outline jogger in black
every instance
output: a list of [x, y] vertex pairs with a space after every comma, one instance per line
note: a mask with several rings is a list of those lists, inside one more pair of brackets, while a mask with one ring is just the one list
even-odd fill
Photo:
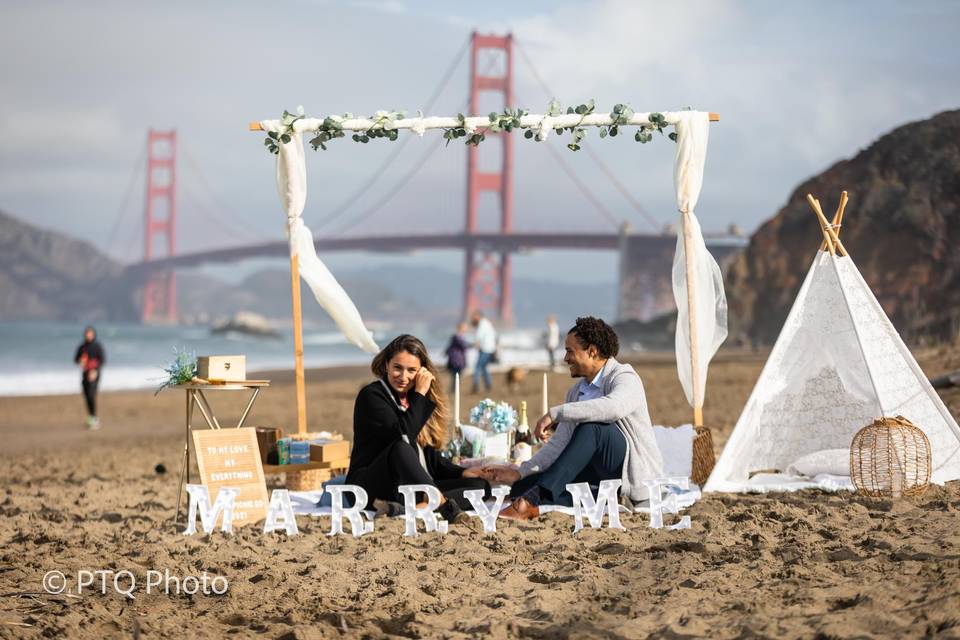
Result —
[[87, 410], [87, 428], [93, 430], [99, 429], [100, 426], [96, 408], [96, 400], [100, 378], [101, 370], [106, 361], [104, 349], [96, 338], [96, 330], [91, 326], [87, 326], [84, 333], [84, 342], [80, 344], [75, 353], [75, 361], [82, 369], [82, 388]]

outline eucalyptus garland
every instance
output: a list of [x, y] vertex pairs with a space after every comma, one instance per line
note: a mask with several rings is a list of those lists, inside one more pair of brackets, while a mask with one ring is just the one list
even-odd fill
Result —
[[[485, 133], [511, 132], [521, 127], [521, 118], [530, 114], [527, 109], [506, 109], [502, 113], [492, 112], [488, 115], [489, 125], [483, 128], [477, 128], [471, 125], [462, 113], [457, 115], [458, 125], [443, 129], [443, 136], [448, 146], [451, 141], [463, 139], [466, 145], [479, 146], [486, 138]], [[638, 125], [628, 125], [635, 112], [628, 104], [619, 103], [614, 105], [610, 113], [611, 124], [599, 126], [599, 138], [614, 137], [619, 135], [623, 126], [636, 126], [634, 141], [644, 144], [652, 140], [654, 130], [676, 142], [677, 132], [663, 133], [668, 124], [664, 115], [656, 112], [649, 115], [649, 123]], [[363, 145], [378, 138], [396, 142], [399, 134], [395, 123], [404, 117], [405, 113], [401, 111], [378, 111], [369, 118], [374, 124], [363, 130], [354, 131], [350, 139]], [[580, 118], [578, 122], [566, 127], [554, 127], [554, 132], [559, 136], [566, 132], [571, 133], [571, 140], [566, 147], [572, 151], [579, 151], [587, 130], [582, 124], [587, 116], [596, 113], [595, 100], [591, 99], [581, 105], [566, 107], [566, 115], [578, 114]], [[356, 118], [351, 112], [341, 115], [330, 115], [324, 119], [309, 142], [313, 149], [327, 150], [327, 143], [346, 136], [342, 122]], [[270, 153], [279, 153], [279, 145], [289, 143], [294, 132], [294, 124], [305, 117], [300, 106], [295, 114], [284, 110], [281, 121], [282, 129], [278, 132], [269, 132], [263, 143]], [[554, 99], [549, 103], [547, 111], [539, 126], [527, 128], [523, 137], [541, 142], [546, 139], [550, 129], [549, 119], [560, 116], [565, 112], [558, 100]], [[423, 129], [415, 131], [422, 135]]]

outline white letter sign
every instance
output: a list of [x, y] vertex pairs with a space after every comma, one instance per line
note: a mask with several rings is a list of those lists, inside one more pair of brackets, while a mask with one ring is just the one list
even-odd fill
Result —
[[[439, 489], [431, 485], [419, 484], [417, 485], [403, 485], [398, 487], [399, 493], [403, 494], [405, 509], [405, 536], [417, 536], [417, 529], [416, 522], [417, 518], [423, 519], [426, 532], [438, 531], [443, 534], [447, 533], [448, 523], [433, 511], [441, 504], [441, 495]], [[416, 492], [426, 493], [427, 497], [427, 505], [421, 509], [416, 507]]]
[[585, 512], [592, 528], [602, 528], [604, 511], [608, 514], [608, 528], [624, 529], [619, 520], [619, 505], [616, 492], [621, 485], [621, 480], [601, 480], [596, 501], [594, 500], [588, 483], [578, 483], [566, 485], [566, 489], [572, 496], [575, 521], [574, 534], [583, 528], [583, 516]]
[[228, 534], [232, 533], [232, 523], [234, 502], [239, 492], [237, 488], [221, 487], [214, 504], [211, 508], [207, 486], [188, 484], [186, 488], [190, 497], [187, 527], [184, 531], [183, 535], [192, 535], [196, 533], [196, 517], [199, 510], [203, 531], [209, 534], [214, 530], [217, 516], [222, 510], [221, 531]]
[[[643, 485], [649, 489], [650, 523], [651, 528], [663, 528], [663, 513], [668, 512], [674, 514], [679, 514], [676, 495], [671, 493], [664, 501], [662, 497], [661, 486], [676, 486], [685, 490], [689, 488], [689, 477], [672, 477], [668, 478], [661, 478], [650, 481], [643, 481]], [[683, 516], [678, 523], [672, 525], [668, 528], [672, 530], [686, 529], [691, 527], [691, 521], [689, 516]]]
[[[374, 525], [372, 521], [366, 523], [362, 511], [368, 500], [368, 495], [362, 487], [355, 485], [338, 485], [332, 484], [327, 486], [326, 491], [331, 495], [331, 531], [326, 535], [331, 536], [343, 533], [343, 518], [345, 517], [349, 520], [353, 536], [358, 538], [365, 534], [373, 531]], [[348, 492], [354, 495], [354, 506], [346, 509], [343, 504], [343, 494]]]

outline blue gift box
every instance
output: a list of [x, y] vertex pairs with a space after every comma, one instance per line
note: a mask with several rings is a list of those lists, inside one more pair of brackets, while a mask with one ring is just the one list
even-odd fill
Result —
[[299, 441], [291, 440], [289, 443], [289, 452], [288, 456], [289, 464], [306, 464], [310, 462], [310, 443], [307, 441]]

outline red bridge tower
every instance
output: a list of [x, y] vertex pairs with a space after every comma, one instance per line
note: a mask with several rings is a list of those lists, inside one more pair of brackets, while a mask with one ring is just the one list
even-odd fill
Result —
[[[144, 261], [162, 257], [173, 257], [175, 253], [175, 231], [176, 209], [175, 189], [176, 179], [176, 131], [162, 132], [150, 130], [148, 134], [145, 215], [145, 238]], [[162, 322], [173, 323], [177, 321], [175, 275], [172, 269], [168, 271], [152, 273], [144, 283], [143, 294], [142, 321], [146, 323]], [[159, 241], [161, 251], [154, 252]]]
[[[473, 310], [481, 310], [489, 316], [498, 317], [503, 326], [510, 326], [513, 322], [511, 300], [511, 258], [509, 253], [503, 252], [498, 256], [488, 249], [469, 244], [465, 252], [464, 317], [468, 317]], [[483, 172], [478, 167], [478, 147], [468, 146], [467, 187], [467, 202], [465, 234], [469, 236], [477, 232], [478, 206], [481, 192], [488, 191], [499, 194], [500, 222], [500, 234], [512, 233], [513, 207], [513, 144], [512, 135], [506, 132], [492, 133], [488, 131], [487, 136], [498, 135], [502, 143], [502, 159], [499, 171]], [[481, 91], [502, 92], [504, 107], [513, 108], [513, 80], [512, 35], [502, 37], [476, 34], [472, 34], [471, 51], [470, 116], [479, 114], [479, 95]], [[478, 75], [478, 54], [483, 49], [503, 51], [505, 56], [505, 73], [497, 76]]]

